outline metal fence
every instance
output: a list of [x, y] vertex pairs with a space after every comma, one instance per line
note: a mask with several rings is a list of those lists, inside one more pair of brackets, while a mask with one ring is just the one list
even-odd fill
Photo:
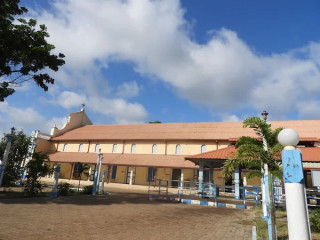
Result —
[[219, 194], [219, 188], [216, 184], [210, 183], [203, 183], [199, 188], [199, 183], [194, 181], [184, 181], [174, 180], [160, 179], [156, 179], [152, 182], [149, 182], [148, 197], [151, 198], [169, 200], [181, 202], [181, 198], [182, 199], [203, 198], [212, 199], [216, 202]]

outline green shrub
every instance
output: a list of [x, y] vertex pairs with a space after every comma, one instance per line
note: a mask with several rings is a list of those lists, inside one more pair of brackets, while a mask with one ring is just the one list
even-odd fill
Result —
[[320, 232], [320, 209], [317, 209], [310, 212], [309, 221], [310, 219], [310, 227], [312, 232]]
[[57, 190], [58, 195], [63, 196], [67, 196], [72, 195], [76, 192], [72, 189], [70, 189], [74, 186], [66, 182], [63, 182], [59, 184], [58, 183]]
[[81, 192], [83, 194], [91, 194], [92, 193], [93, 185], [86, 185], [88, 186], [84, 186]]

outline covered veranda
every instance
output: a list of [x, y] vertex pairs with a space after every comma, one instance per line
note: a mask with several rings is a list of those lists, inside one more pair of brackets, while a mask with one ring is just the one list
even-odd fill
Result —
[[[209, 174], [209, 178], [206, 180], [210, 183], [213, 183], [214, 175], [214, 171], [212, 171], [216, 168], [223, 168], [223, 165], [226, 160], [230, 155], [236, 151], [234, 146], [229, 146], [229, 147], [212, 151], [191, 156], [187, 157], [184, 158], [194, 163], [199, 166], [199, 173], [198, 177], [199, 187], [199, 192], [201, 192], [204, 181], [204, 173], [205, 169], [208, 169]], [[235, 185], [235, 199], [239, 200], [240, 198], [240, 171], [238, 167], [235, 171], [234, 183]]]

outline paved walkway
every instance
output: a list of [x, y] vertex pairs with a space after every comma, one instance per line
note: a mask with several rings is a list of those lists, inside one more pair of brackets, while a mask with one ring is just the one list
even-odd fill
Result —
[[55, 199], [45, 198], [32, 198], [6, 199], [0, 200], [1, 223], [0, 228], [0, 239], [95, 239], [219, 239], [231, 239], [244, 240], [251, 239], [251, 231], [254, 214], [252, 210], [245, 210], [207, 207], [155, 201], [148, 201], [146, 195], [146, 186], [132, 186], [121, 184], [107, 184], [106, 189], [110, 194], [106, 196], [90, 196], [60, 197]]

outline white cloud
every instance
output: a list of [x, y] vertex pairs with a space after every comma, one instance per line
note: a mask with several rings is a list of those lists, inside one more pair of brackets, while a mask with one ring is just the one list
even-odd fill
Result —
[[56, 101], [52, 101], [58, 104], [67, 109], [69, 109], [73, 107], [80, 107], [81, 105], [82, 104], [86, 102], [86, 96], [78, 94], [74, 92], [68, 91], [63, 91], [58, 97]]
[[[43, 11], [38, 13], [39, 22], [46, 24], [50, 32], [52, 41], [61, 52], [65, 53], [67, 63], [63, 71], [59, 73], [59, 81], [62, 86], [70, 88], [78, 95], [85, 96], [95, 111], [112, 116], [119, 122], [141, 121], [146, 118], [147, 113], [141, 104], [127, 102], [122, 99], [113, 99], [107, 96], [111, 91], [101, 72], [112, 61], [122, 61], [134, 63], [135, 69], [138, 73], [154, 76], [171, 85], [176, 89], [177, 94], [195, 103], [199, 103], [208, 106], [212, 110], [216, 109], [225, 114], [231, 111], [245, 109], [267, 110], [280, 118], [293, 111], [298, 111], [301, 115], [305, 112], [294, 103], [309, 101], [318, 101], [319, 96], [317, 91], [320, 86], [320, 72], [319, 68], [320, 50], [320, 43], [314, 42], [303, 48], [286, 53], [269, 55], [261, 55], [252, 50], [234, 31], [223, 29], [213, 31], [210, 40], [204, 44], [198, 44], [190, 39], [190, 25], [184, 18], [184, 12], [178, 0], [105, 1], [101, 0], [53, 0], [54, 13]], [[118, 87], [124, 91], [118, 91], [118, 96], [125, 97], [136, 94], [136, 90], [127, 88], [123, 85]], [[64, 104], [66, 108], [71, 107], [82, 99], [74, 95], [72, 103]], [[105, 104], [109, 109], [98, 107], [99, 103]], [[98, 101], [99, 97], [103, 100]]]
[[243, 120], [242, 118], [241, 120], [238, 116], [234, 115], [223, 115], [222, 117], [222, 121], [227, 122], [238, 122]]
[[10, 132], [11, 127], [14, 127], [19, 130], [23, 128], [25, 132], [28, 136], [34, 130], [38, 130], [49, 133], [52, 126], [56, 123], [60, 126], [65, 123], [67, 119], [66, 117], [60, 118], [47, 119], [40, 114], [32, 108], [28, 108], [24, 109], [11, 106], [6, 102], [2, 102], [0, 105], [0, 133], [6, 133]]
[[142, 123], [146, 121], [148, 115], [144, 108], [141, 104], [135, 103], [129, 103], [122, 99], [108, 99], [92, 98], [88, 100], [87, 105], [92, 110], [99, 113], [113, 117], [117, 123]]
[[138, 84], [134, 81], [130, 82], [126, 82], [119, 86], [118, 85], [117, 92], [117, 96], [125, 98], [129, 98], [134, 97], [139, 95], [140, 88], [139, 88]]

